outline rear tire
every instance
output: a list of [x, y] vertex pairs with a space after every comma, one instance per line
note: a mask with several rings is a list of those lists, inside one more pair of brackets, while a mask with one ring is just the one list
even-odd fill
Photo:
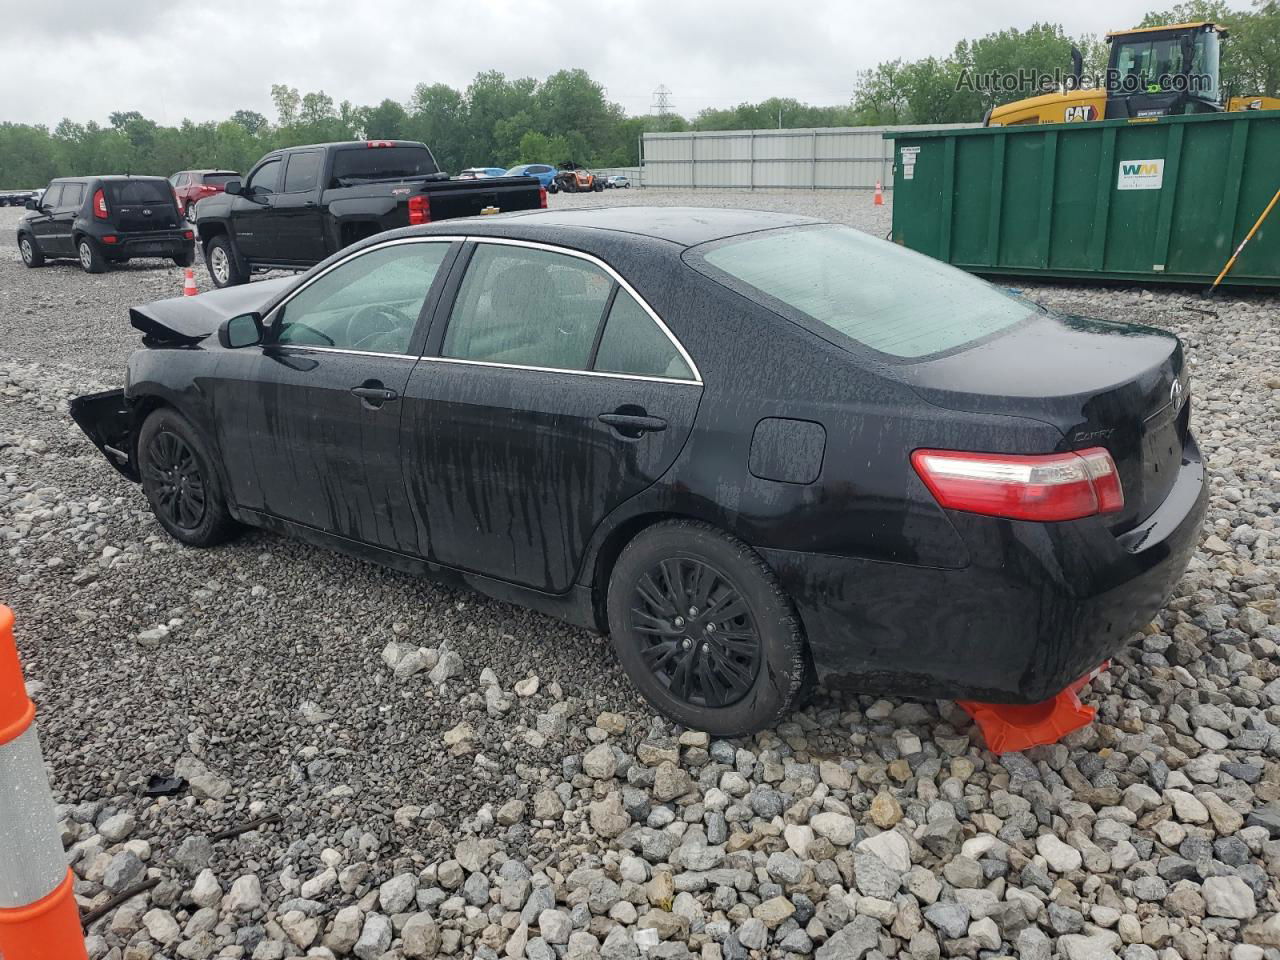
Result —
[[86, 273], [95, 274], [104, 273], [107, 269], [107, 264], [95, 241], [85, 235], [77, 239], [77, 253], [80, 264]]
[[796, 703], [810, 668], [810, 658], [797, 615], [767, 564], [747, 544], [699, 521], [679, 520], [660, 523], [641, 532], [621, 553], [608, 583], [607, 610], [611, 639], [619, 659], [635, 685], [659, 712], [677, 723], [718, 736], [748, 735], [778, 722]]
[[36, 268], [42, 266], [46, 262], [43, 254], [39, 249], [33, 237], [28, 234], [23, 234], [19, 239], [19, 247], [24, 264], [29, 268]]
[[206, 248], [206, 261], [209, 272], [215, 286], [219, 288], [247, 283], [249, 277], [240, 264], [228, 237], [223, 234], [213, 238]]
[[195, 256], [194, 247], [187, 249], [183, 254], [172, 257], [173, 262], [179, 267], [192, 267], [195, 261]]
[[173, 538], [189, 546], [204, 548], [224, 542], [236, 532], [237, 525], [228, 512], [218, 476], [208, 449], [197, 432], [186, 419], [172, 409], [162, 408], [150, 414], [144, 423], [138, 437], [137, 458], [144, 492], [158, 521]]

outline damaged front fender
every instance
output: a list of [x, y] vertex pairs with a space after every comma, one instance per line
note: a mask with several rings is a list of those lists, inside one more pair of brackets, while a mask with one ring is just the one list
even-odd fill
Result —
[[70, 414], [82, 430], [119, 472], [132, 481], [139, 482], [140, 478], [136, 462], [135, 445], [136, 418], [121, 389], [74, 398], [70, 404]]

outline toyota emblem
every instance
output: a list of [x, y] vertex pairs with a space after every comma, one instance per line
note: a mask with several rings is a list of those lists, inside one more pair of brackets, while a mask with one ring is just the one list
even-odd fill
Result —
[[1183, 389], [1182, 384], [1176, 376], [1171, 384], [1169, 394], [1171, 404], [1177, 409], [1181, 404]]

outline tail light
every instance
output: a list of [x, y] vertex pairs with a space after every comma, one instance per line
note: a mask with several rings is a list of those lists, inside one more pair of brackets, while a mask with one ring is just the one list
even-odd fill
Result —
[[1074, 452], [1033, 456], [971, 453], [940, 450], [916, 450], [912, 455], [913, 467], [942, 507], [1003, 518], [1048, 522], [1069, 520], [1122, 510], [1125, 501], [1116, 465], [1106, 449], [1097, 447]]
[[408, 204], [409, 223], [413, 225], [424, 224], [431, 222], [430, 200], [427, 195], [417, 195], [410, 197]]
[[182, 213], [183, 209], [183, 205], [177, 193], [176, 188], [171, 188], [172, 193], [175, 206], [179, 213]]
[[540, 186], [540, 208], [545, 210], [548, 206], [548, 193], [546, 189]]
[[99, 188], [94, 194], [93, 199], [93, 214], [96, 219], [107, 219], [109, 214], [106, 202], [104, 189]]
[[194, 239], [194, 231], [190, 230], [185, 230], [183, 234], [184, 239], [190, 240]]

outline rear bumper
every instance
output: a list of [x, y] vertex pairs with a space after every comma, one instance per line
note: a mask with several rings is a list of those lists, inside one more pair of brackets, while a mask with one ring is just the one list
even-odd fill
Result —
[[194, 249], [194, 240], [183, 237], [181, 233], [143, 234], [115, 233], [116, 243], [107, 243], [98, 238], [98, 246], [107, 260], [120, 260], [137, 257], [151, 257], [164, 258], [181, 256]]
[[943, 569], [774, 550], [761, 551], [797, 605], [820, 674], [830, 685], [912, 696], [961, 698], [1008, 703], [1033, 703], [1049, 698], [1121, 648], [1133, 631], [1149, 621], [1173, 592], [1198, 544], [1208, 498], [1204, 465], [1194, 440], [1188, 436], [1177, 481], [1160, 507], [1138, 527], [1117, 537], [1099, 517], [1053, 525], [1001, 520], [953, 512], [949, 517], [970, 549], [971, 563], [963, 569]]

